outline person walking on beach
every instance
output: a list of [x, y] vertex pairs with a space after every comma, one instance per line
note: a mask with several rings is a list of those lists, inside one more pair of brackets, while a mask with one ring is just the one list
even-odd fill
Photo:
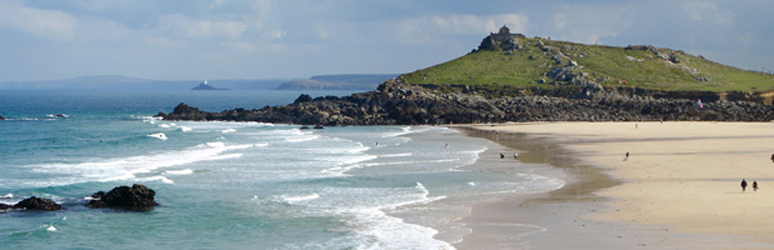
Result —
[[748, 184], [747, 183], [745, 179], [744, 178], [741, 182], [741, 185], [743, 192], [745, 191]]
[[628, 161], [629, 157], [629, 152], [627, 151], [625, 155], [625, 159], [624, 157], [623, 161]]
[[514, 159], [518, 160], [518, 153], [516, 152], [514, 152]]
[[758, 186], [757, 181], [754, 180], [752, 184], [752, 187], [755, 192], [757, 192]]
[[774, 161], [774, 154], [772, 154], [771, 159], [773, 163]]
[[501, 152], [500, 153], [500, 159], [503, 160], [505, 155]]

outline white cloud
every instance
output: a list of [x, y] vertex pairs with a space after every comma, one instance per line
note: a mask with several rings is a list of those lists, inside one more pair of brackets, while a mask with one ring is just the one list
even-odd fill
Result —
[[259, 30], [262, 30], [266, 24], [270, 19], [273, 12], [274, 6], [273, 1], [267, 0], [256, 0], [252, 2], [251, 6], [255, 14], [251, 15], [244, 18], [246, 24], [250, 25], [249, 26]]
[[210, 38], [225, 37], [233, 39], [238, 39], [247, 30], [248, 26], [242, 22], [238, 21], [220, 21], [198, 20], [191, 19], [182, 15], [177, 14], [173, 15], [168, 15], [160, 18], [160, 25], [161, 29], [170, 31], [176, 34], [191, 38]]
[[553, 30], [547, 34], [557, 34], [558, 39], [592, 44], [600, 42], [600, 39], [606, 37], [616, 37], [622, 31], [630, 27], [633, 22], [632, 14], [630, 10], [631, 6], [626, 5], [590, 6], [584, 6], [564, 5], [559, 12], [554, 13], [553, 26]]
[[78, 25], [78, 20], [71, 15], [61, 11], [55, 10], [47, 10], [23, 6], [17, 2], [4, 2], [0, 4], [0, 26], [6, 26], [14, 28], [24, 32], [50, 38], [61, 40], [69, 40], [74, 38], [76, 34], [76, 29]]
[[686, 2], [681, 5], [682, 9], [686, 12], [689, 18], [694, 21], [701, 22], [705, 20], [705, 18], [718, 24], [733, 24], [735, 19], [733, 12], [729, 10], [721, 10], [716, 4], [709, 2], [703, 1], [698, 2]]
[[282, 31], [274, 31], [270, 33], [270, 38], [278, 40], [284, 38], [287, 34], [286, 32]]
[[526, 15], [516, 14], [501, 14], [484, 16], [467, 14], [454, 14], [444, 16], [434, 15], [408, 19], [398, 23], [397, 31], [402, 34], [401, 40], [405, 42], [416, 43], [433, 42], [439, 40], [441, 36], [445, 36], [450, 34], [457, 35], [471, 35], [475, 34], [480, 35], [489, 32], [496, 32], [502, 25], [506, 25], [515, 33], [523, 31], [527, 25], [528, 21]]

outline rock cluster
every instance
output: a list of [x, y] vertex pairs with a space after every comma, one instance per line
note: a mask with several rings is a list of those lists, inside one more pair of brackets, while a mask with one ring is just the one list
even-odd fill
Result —
[[102, 191], [92, 194], [93, 199], [88, 202], [87, 206], [91, 208], [116, 208], [139, 211], [158, 205], [159, 204], [154, 201], [155, 191], [146, 187], [146, 186], [138, 184], [134, 184], [131, 188], [127, 186], [123, 186], [117, 187], [106, 193]]
[[[459, 91], [439, 90], [440, 86], [408, 84], [399, 79], [384, 83], [374, 91], [354, 94], [346, 97], [325, 97], [313, 98], [302, 94], [293, 104], [252, 110], [238, 109], [216, 112], [205, 112], [182, 103], [169, 114], [159, 113], [165, 120], [214, 120], [253, 121], [294, 124], [335, 126], [348, 125], [404, 125], [499, 122], [512, 121], [660, 121], [676, 120], [689, 121], [709, 120], [718, 121], [769, 121], [774, 119], [774, 110], [772, 106], [740, 98], [747, 101], [722, 100], [717, 93], [691, 92], [667, 92], [628, 88], [605, 88], [593, 82], [582, 82], [576, 85], [557, 86], [550, 89], [537, 88], [512, 90], [505, 90], [492, 87], [457, 86]], [[697, 103], [697, 99], [703, 99], [703, 108]]]
[[36, 211], [50, 211], [63, 210], [62, 206], [49, 199], [34, 197], [36, 196], [31, 197], [23, 200], [14, 205], [0, 204], [0, 210], [17, 209]]
[[[142, 211], [157, 205], [154, 199], [155, 191], [139, 184], [134, 184], [131, 188], [127, 186], [123, 186], [117, 187], [106, 193], [102, 191], [95, 193], [91, 196], [92, 199], [85, 205], [91, 208], [117, 208], [138, 211]], [[49, 199], [32, 196], [32, 197], [23, 200], [14, 205], [9, 205], [0, 203], [0, 214], [10, 210], [47, 211], [64, 210], [62, 206]]]

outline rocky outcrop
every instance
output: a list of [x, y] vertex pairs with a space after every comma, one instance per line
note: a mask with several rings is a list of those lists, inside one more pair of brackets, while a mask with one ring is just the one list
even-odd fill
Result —
[[131, 188], [127, 186], [123, 186], [117, 187], [106, 193], [102, 191], [95, 193], [90, 197], [94, 198], [88, 202], [87, 206], [91, 208], [117, 208], [138, 211], [144, 210], [159, 205], [154, 201], [155, 191], [146, 187], [146, 186], [138, 184], [134, 184]]
[[14, 209], [34, 211], [50, 211], [63, 210], [62, 206], [49, 199], [41, 198], [33, 196], [23, 200], [14, 205], [0, 204], [0, 210], [5, 210]]
[[18, 209], [32, 210], [43, 211], [50, 211], [63, 210], [62, 206], [49, 199], [34, 197], [36, 196], [31, 197], [23, 200], [12, 207]]
[[[159, 113], [165, 120], [210, 120], [255, 121], [277, 123], [332, 126], [351, 125], [404, 125], [501, 122], [510, 121], [697, 121], [705, 120], [720, 121], [769, 121], [774, 119], [774, 108], [750, 98], [729, 99], [713, 92], [669, 92], [631, 88], [604, 88], [598, 84], [588, 81], [579, 81], [575, 84], [563, 85], [547, 88], [508, 89], [508, 86], [422, 85], [404, 83], [400, 77], [394, 81], [383, 83], [374, 91], [354, 94], [346, 97], [326, 97], [312, 98], [303, 94], [292, 104], [285, 106], [267, 107], [252, 110], [238, 109], [219, 112], [205, 112], [182, 103], [169, 114]], [[697, 103], [697, 99], [703, 100], [703, 108]]]
[[0, 121], [5, 120], [5, 117], [1, 116], [0, 117]]

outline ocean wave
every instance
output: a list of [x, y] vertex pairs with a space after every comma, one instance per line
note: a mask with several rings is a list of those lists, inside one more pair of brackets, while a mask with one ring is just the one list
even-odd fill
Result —
[[299, 202], [308, 201], [314, 200], [320, 198], [319, 194], [315, 193], [311, 193], [313, 194], [303, 195], [282, 195], [280, 196], [281, 200], [287, 203], [291, 203], [291, 204]]
[[412, 127], [410, 126], [404, 126], [406, 127], [401, 127], [401, 131], [397, 132], [388, 132], [381, 136], [383, 138], [387, 138], [396, 137], [409, 134], [412, 133]]
[[170, 184], [174, 184], [174, 182], [166, 177], [167, 176], [157, 175], [159, 176], [154, 176], [142, 178], [139, 178], [138, 181], [145, 182], [156, 181], [160, 181], [164, 183]]
[[183, 169], [181, 170], [170, 170], [164, 171], [165, 174], [172, 175], [189, 175], [194, 173], [194, 171], [190, 169]]
[[169, 138], [163, 133], [154, 133], [152, 134], [145, 135], [148, 137], [162, 140], [166, 140]]
[[299, 136], [295, 136], [284, 139], [289, 142], [299, 142], [310, 141], [315, 140], [320, 138], [320, 136], [318, 135], [297, 135]]
[[[23, 181], [24, 185], [37, 186], [60, 186], [93, 181], [105, 182], [135, 179], [140, 175], [151, 173], [160, 168], [184, 165], [202, 161], [219, 160], [242, 157], [242, 154], [226, 154], [231, 146], [235, 148], [244, 148], [239, 145], [232, 145], [228, 146], [220, 142], [210, 142], [182, 150], [166, 151], [145, 155], [86, 161], [73, 163], [54, 163], [28, 166], [32, 172], [51, 174], [59, 176], [43, 182], [31, 180]], [[156, 177], [163, 182], [167, 182], [167, 180]]]
[[379, 158], [385, 158], [402, 157], [411, 156], [414, 154], [410, 152], [407, 153], [400, 153], [392, 154], [378, 155]]

